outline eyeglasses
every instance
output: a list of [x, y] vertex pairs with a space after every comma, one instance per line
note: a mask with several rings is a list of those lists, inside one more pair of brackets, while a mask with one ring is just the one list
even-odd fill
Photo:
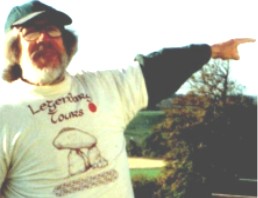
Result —
[[42, 33], [44, 32], [48, 34], [51, 38], [56, 38], [61, 36], [62, 34], [62, 33], [59, 27], [55, 26], [49, 26], [45, 27], [22, 27], [20, 30], [21, 33], [24, 39], [28, 41], [33, 41], [39, 38]]

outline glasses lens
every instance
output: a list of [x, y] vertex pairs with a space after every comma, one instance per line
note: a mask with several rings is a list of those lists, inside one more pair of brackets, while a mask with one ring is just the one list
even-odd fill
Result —
[[60, 29], [58, 27], [54, 26], [50, 26], [42, 28], [38, 28], [30, 27], [22, 28], [21, 33], [24, 39], [28, 41], [32, 41], [37, 39], [42, 33], [43, 32], [47, 33], [49, 36], [53, 38], [60, 37], [62, 33]]
[[39, 31], [33, 28], [23, 28], [21, 32], [23, 37], [24, 37], [25, 40], [31, 41], [37, 39], [39, 37], [40, 33]]
[[50, 37], [57, 37], [61, 36], [61, 31], [58, 27], [54, 26], [50, 26], [46, 28], [46, 31]]

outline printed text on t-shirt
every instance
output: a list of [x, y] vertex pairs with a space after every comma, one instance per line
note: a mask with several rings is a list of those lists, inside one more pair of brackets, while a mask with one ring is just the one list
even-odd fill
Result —
[[91, 97], [86, 94], [82, 93], [74, 96], [72, 93], [68, 93], [66, 96], [57, 98], [58, 99], [52, 100], [47, 100], [36, 107], [31, 106], [33, 105], [28, 105], [28, 107], [30, 111], [33, 115], [37, 114], [41, 112], [47, 111], [51, 118], [51, 121], [53, 124], [74, 118], [80, 117], [84, 115], [84, 110], [82, 109], [76, 109], [72, 111], [65, 113], [58, 114], [58, 107], [65, 104], [72, 103], [77, 103], [83, 101], [81, 100], [85, 100], [88, 104], [88, 109], [92, 112], [98, 111], [96, 106], [92, 101]]

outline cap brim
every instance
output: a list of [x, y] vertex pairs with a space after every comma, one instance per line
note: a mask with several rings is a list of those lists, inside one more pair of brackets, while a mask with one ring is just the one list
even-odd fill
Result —
[[34, 12], [20, 19], [11, 25], [14, 27], [15, 26], [20, 26], [32, 23], [34, 21], [37, 19], [42, 19], [40, 18], [46, 19], [50, 22], [54, 24], [63, 25], [68, 25], [72, 23], [72, 19], [69, 16], [62, 12], [57, 11], [53, 12], [45, 11], [36, 11], [38, 12]]

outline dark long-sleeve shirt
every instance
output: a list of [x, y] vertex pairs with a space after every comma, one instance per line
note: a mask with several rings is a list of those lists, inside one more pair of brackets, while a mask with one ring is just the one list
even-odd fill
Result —
[[161, 100], [166, 98], [173, 93], [177, 91], [182, 84], [195, 72], [208, 62], [211, 57], [211, 49], [209, 45], [204, 44], [202, 45], [192, 45], [184, 47], [178, 48], [165, 48], [160, 51], [149, 54], [145, 56], [143, 55], [137, 55], [135, 59], [139, 62], [144, 76], [147, 88], [149, 99], [149, 107], [154, 105]]

